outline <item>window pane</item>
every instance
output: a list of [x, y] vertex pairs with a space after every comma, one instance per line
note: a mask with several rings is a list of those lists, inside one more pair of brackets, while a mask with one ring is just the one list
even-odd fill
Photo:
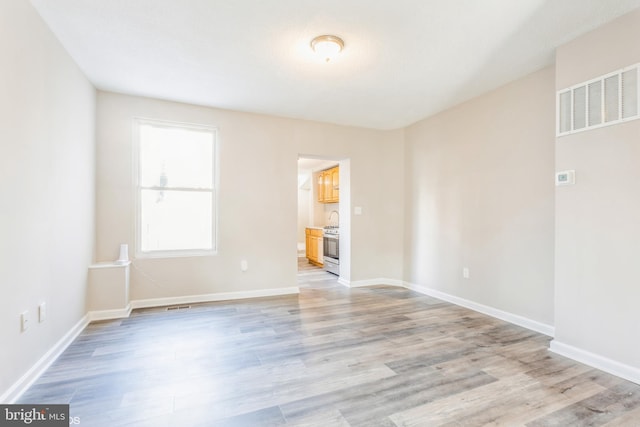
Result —
[[141, 248], [143, 252], [167, 250], [177, 250], [198, 249], [209, 250], [213, 249], [212, 222], [212, 192], [141, 190]]
[[213, 180], [213, 135], [211, 131], [182, 128], [170, 128], [145, 124], [140, 125], [140, 185], [144, 187], [159, 186], [163, 187], [198, 188], [212, 189]]

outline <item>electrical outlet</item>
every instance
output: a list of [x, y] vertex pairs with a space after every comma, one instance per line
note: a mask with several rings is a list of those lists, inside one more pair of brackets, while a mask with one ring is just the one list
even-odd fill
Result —
[[42, 302], [38, 307], [38, 318], [40, 323], [44, 322], [46, 318], [46, 302]]
[[25, 311], [20, 314], [21, 327], [21, 331], [24, 332], [29, 328], [29, 312], [27, 311]]
[[468, 267], [464, 267], [462, 270], [462, 275], [464, 279], [469, 279], [470, 276], [469, 269]]

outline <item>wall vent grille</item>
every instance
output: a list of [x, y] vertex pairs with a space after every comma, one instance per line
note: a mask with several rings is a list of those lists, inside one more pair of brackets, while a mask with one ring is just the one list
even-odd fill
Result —
[[192, 307], [189, 305], [178, 305], [176, 306], [172, 306], [166, 307], [166, 311], [180, 310], [189, 309]]
[[640, 92], [639, 76], [640, 64], [634, 65], [558, 91], [556, 100], [557, 124], [556, 132], [557, 137], [640, 118], [639, 111]]

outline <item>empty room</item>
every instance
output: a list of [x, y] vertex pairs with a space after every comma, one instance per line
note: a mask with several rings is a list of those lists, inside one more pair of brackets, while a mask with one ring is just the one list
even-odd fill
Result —
[[0, 425], [61, 426], [640, 426], [640, 289], [637, 272], [640, 248], [640, 0], [336, 1], [182, 0], [0, 0], [0, 8]]

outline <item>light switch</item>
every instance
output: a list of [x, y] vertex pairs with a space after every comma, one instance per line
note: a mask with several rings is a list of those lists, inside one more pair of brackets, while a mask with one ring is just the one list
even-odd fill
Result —
[[354, 207], [354, 215], [362, 215], [362, 207], [358, 206]]
[[20, 316], [21, 326], [21, 331], [24, 332], [29, 328], [29, 312], [27, 311], [23, 311]]

